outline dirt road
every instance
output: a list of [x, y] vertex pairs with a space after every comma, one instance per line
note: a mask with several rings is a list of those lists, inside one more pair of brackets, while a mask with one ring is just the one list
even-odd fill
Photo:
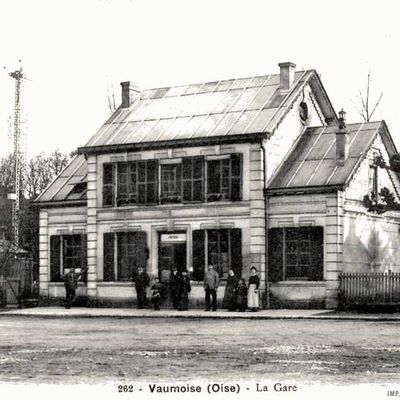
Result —
[[271, 320], [260, 321], [242, 320], [149, 319], [76, 318], [72, 319], [47, 319], [1, 316], [0, 321], [0, 382], [63, 383], [81, 382], [86, 383], [147, 381], [205, 379], [277, 379], [283, 377], [287, 380], [328, 383], [377, 383], [398, 382], [400, 377], [400, 323], [391, 322], [343, 321]]

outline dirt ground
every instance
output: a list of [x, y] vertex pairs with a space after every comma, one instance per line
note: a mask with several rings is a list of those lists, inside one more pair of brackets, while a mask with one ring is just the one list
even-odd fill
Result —
[[84, 318], [49, 319], [1, 316], [0, 321], [0, 382], [55, 383], [92, 383], [149, 381], [167, 381], [201, 379], [235, 380], [239, 379], [276, 379], [284, 377], [286, 381], [353, 384], [358, 383], [389, 383], [400, 382], [400, 322], [278, 320], [263, 320], [138, 319]]

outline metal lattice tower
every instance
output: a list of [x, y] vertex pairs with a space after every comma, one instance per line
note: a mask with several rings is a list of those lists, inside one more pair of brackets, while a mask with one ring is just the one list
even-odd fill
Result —
[[20, 104], [21, 86], [21, 82], [24, 76], [21, 65], [20, 69], [9, 74], [15, 81], [14, 124], [13, 122], [14, 133], [13, 137], [14, 147], [14, 198], [12, 214], [12, 218], [14, 241], [15, 246], [19, 247], [19, 236], [20, 214], [20, 195], [21, 173], [21, 164], [20, 137]]

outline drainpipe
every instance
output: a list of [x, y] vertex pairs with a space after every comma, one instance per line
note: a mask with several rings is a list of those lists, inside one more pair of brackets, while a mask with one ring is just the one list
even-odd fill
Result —
[[269, 274], [268, 261], [268, 211], [267, 213], [268, 207], [268, 197], [266, 193], [266, 174], [267, 170], [266, 165], [266, 153], [265, 148], [263, 145], [263, 139], [261, 139], [260, 146], [261, 146], [261, 150], [263, 154], [263, 170], [264, 174], [263, 181], [264, 181], [263, 186], [264, 203], [265, 213], [265, 299], [266, 303], [265, 306], [268, 310], [270, 308], [269, 277], [268, 279]]

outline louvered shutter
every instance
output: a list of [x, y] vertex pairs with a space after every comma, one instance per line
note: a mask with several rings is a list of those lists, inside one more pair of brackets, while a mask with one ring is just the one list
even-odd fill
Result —
[[61, 280], [60, 271], [60, 260], [61, 242], [61, 238], [60, 234], [55, 236], [50, 236], [50, 281], [55, 282], [59, 281]]
[[230, 229], [230, 237], [231, 259], [231, 267], [235, 273], [236, 277], [241, 277], [242, 273], [242, 248], [241, 229]]
[[105, 233], [103, 236], [103, 255], [104, 253], [103, 262], [103, 281], [115, 281], [114, 266], [114, 233]]
[[311, 262], [310, 269], [308, 273], [309, 280], [314, 281], [319, 281], [323, 280], [323, 256], [324, 252], [323, 245], [323, 240], [324, 236], [323, 227], [311, 227], [310, 230]]
[[268, 278], [270, 282], [275, 282], [283, 280], [283, 254], [284, 250], [283, 235], [283, 228], [272, 228], [268, 230]]
[[[81, 268], [82, 270], [86, 268], [87, 266], [87, 236], [86, 234], [82, 234], [81, 237]], [[87, 269], [82, 275], [81, 279], [82, 279], [83, 282], [87, 282]]]
[[204, 251], [205, 247], [205, 230], [194, 230], [193, 233], [193, 280], [198, 281], [204, 281], [205, 261], [205, 255]]

